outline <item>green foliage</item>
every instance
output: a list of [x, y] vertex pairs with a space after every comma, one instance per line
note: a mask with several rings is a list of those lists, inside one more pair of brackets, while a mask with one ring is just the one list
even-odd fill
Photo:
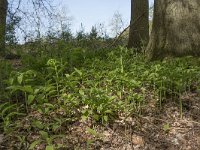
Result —
[[[174, 100], [180, 103], [180, 115], [183, 110], [182, 101], [180, 97], [182, 93], [198, 89], [199, 84], [200, 60], [195, 58], [188, 57], [170, 60], [165, 60], [161, 62], [146, 62], [145, 57], [141, 55], [134, 54], [134, 52], [122, 47], [111, 50], [106, 50], [90, 53], [86, 49], [78, 48], [72, 48], [66, 47], [65, 50], [60, 50], [60, 56], [51, 57], [46, 54], [34, 60], [32, 56], [23, 62], [26, 64], [30, 61], [28, 65], [18, 71], [14, 71], [10, 73], [10, 78], [6, 80], [10, 101], [0, 105], [0, 111], [3, 129], [5, 133], [18, 130], [16, 128], [24, 127], [25, 132], [34, 131], [40, 138], [29, 143], [29, 149], [33, 149], [37, 144], [45, 143], [47, 149], [55, 149], [64, 146], [55, 144], [53, 139], [62, 138], [63, 131], [69, 124], [81, 119], [84, 121], [91, 120], [95, 123], [108, 124], [121, 115], [128, 116], [132, 114], [142, 114], [143, 110], [147, 107], [148, 101], [147, 97], [150, 93], [157, 103], [159, 107], [163, 107], [164, 103], [169, 100]], [[20, 125], [19, 120], [25, 112], [26, 109], [27, 118], [30, 123], [25, 128], [22, 124]], [[89, 133], [95, 136], [98, 134], [92, 129], [88, 129]], [[37, 112], [37, 117], [31, 116], [31, 112]], [[164, 125], [163, 130], [168, 131], [168, 125]], [[19, 125], [14, 127], [18, 121]], [[21, 141], [23, 141], [23, 137], [20, 137]], [[194, 89], [194, 82], [196, 86]]]
[[7, 93], [5, 89], [6, 88], [6, 84], [5, 84], [4, 80], [8, 79], [9, 76], [12, 70], [12, 67], [10, 63], [4, 60], [1, 60], [1, 57], [0, 59], [0, 101], [6, 98], [7, 98]]
[[2, 123], [0, 124], [6, 134], [8, 134], [12, 132], [15, 128], [15, 125], [13, 121], [15, 117], [17, 117], [25, 115], [25, 114], [19, 112], [19, 109], [16, 104], [11, 104], [8, 102], [1, 104], [0, 107], [0, 114], [2, 121]]
[[164, 124], [163, 127], [163, 131], [168, 132], [170, 130], [170, 126], [168, 122], [167, 124]]

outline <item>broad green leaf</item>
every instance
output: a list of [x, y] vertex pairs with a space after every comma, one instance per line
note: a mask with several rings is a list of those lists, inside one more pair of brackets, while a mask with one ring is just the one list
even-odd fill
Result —
[[13, 85], [14, 81], [14, 78], [10, 78], [8, 81], [9, 84], [12, 85]]
[[81, 76], [82, 76], [82, 72], [76, 68], [74, 68], [77, 73]]
[[24, 116], [25, 114], [24, 113], [13, 112], [9, 113], [6, 117], [9, 117], [7, 118], [14, 116], [14, 115], [19, 116]]
[[[8, 113], [10, 109], [11, 110], [17, 106], [16, 104], [12, 105], [9, 105], [4, 108], [1, 113], [2, 118], [6, 117], [7, 111]], [[5, 116], [4, 117], [4, 115], [5, 115]]]
[[35, 96], [33, 95], [28, 95], [28, 101], [27, 102], [29, 106], [33, 101], [35, 98]]
[[112, 110], [106, 110], [105, 113], [113, 114], [111, 113], [113, 113]]
[[108, 116], [104, 115], [106, 116], [103, 116], [103, 120], [106, 122], [108, 122]]
[[47, 96], [52, 96], [57, 94], [57, 90], [53, 90], [53, 89], [50, 91], [48, 91]]
[[82, 96], [84, 96], [84, 91], [83, 90], [79, 90], [79, 94]]
[[44, 105], [50, 108], [54, 108], [54, 105], [50, 103], [44, 103]]
[[43, 131], [39, 131], [40, 134], [43, 139], [46, 140], [49, 136], [47, 132]]
[[32, 142], [28, 150], [33, 150], [37, 144], [38, 145], [41, 141], [42, 140], [37, 140], [33, 142]]
[[17, 78], [18, 83], [21, 84], [22, 84], [23, 78], [23, 74], [20, 74]]
[[46, 87], [44, 87], [45, 92], [51, 91], [51, 90], [55, 89], [55, 87], [51, 85], [50, 85]]
[[93, 114], [93, 118], [97, 121], [99, 120], [99, 115], [95, 114], [94, 116]]
[[170, 127], [169, 123], [165, 124], [164, 123], [163, 129], [165, 132], [169, 131]]
[[66, 78], [69, 78], [71, 76], [69, 74], [65, 74]]
[[56, 124], [55, 123], [52, 127], [53, 131], [55, 131], [60, 128], [60, 125]]
[[87, 127], [87, 132], [92, 135], [96, 136], [97, 134], [97, 133], [94, 129], [88, 128]]
[[40, 90], [39, 88], [34, 90], [34, 94], [38, 94]]
[[26, 86], [25, 86], [22, 88], [20, 89], [24, 92], [27, 92], [32, 94], [34, 92], [32, 87], [28, 85]]
[[49, 113], [50, 108], [48, 107], [46, 108], [44, 108], [44, 112], [45, 114]]
[[[10, 103], [8, 102], [4, 102], [6, 103], [0, 104], [0, 112], [1, 112], [3, 108], [8, 106], [10, 105]], [[6, 105], [7, 105], [7, 106], [6, 106]]]
[[47, 145], [45, 150], [54, 150], [54, 147], [51, 145], [48, 146]]
[[88, 116], [82, 115], [81, 117], [83, 121], [87, 120]]
[[10, 86], [5, 89], [10, 90], [12, 91], [10, 92], [16, 92], [14, 91], [20, 90], [24, 87], [20, 86], [17, 86], [13, 85], [14, 86]]
[[37, 121], [39, 120], [35, 121], [32, 123], [33, 126], [39, 129], [43, 129], [44, 127], [44, 126], [41, 121]]

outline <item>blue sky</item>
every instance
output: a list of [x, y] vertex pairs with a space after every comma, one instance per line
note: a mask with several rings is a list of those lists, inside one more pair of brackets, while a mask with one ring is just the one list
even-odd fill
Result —
[[[57, 0], [60, 7], [66, 8], [68, 12], [68, 16], [69, 15], [73, 17], [72, 28], [73, 31], [79, 30], [81, 22], [84, 26], [86, 31], [90, 31], [91, 26], [99, 23], [103, 23], [108, 27], [111, 20], [114, 14], [114, 13], [118, 11], [122, 16], [124, 21], [127, 25], [130, 21], [130, 10], [131, 10], [130, 6], [131, 0]], [[153, 0], [150, 0], [150, 4], [153, 4]]]
[[[92, 25], [104, 24], [104, 29], [102, 30], [108, 30], [106, 31], [108, 35], [112, 36], [112, 32], [110, 24], [113, 17], [114, 13], [118, 12], [122, 15], [122, 19], [124, 24], [123, 28], [127, 27], [130, 21], [131, 7], [131, 0], [50, 0], [56, 8], [54, 13], [58, 13], [58, 12], [62, 15], [72, 17], [72, 24], [70, 28], [70, 30], [71, 28], [73, 33], [75, 33], [80, 30], [81, 22], [86, 32], [90, 32]], [[37, 20], [32, 20], [31, 24], [27, 24], [23, 22], [21, 27], [29, 32], [30, 37], [35, 36], [36, 36], [37, 32], [36, 32]], [[44, 34], [48, 29], [48, 22], [47, 18], [43, 18], [42, 16], [42, 21], [41, 19], [42, 24], [40, 28], [41, 33]], [[23, 0], [23, 2], [21, 7], [23, 8], [20, 8], [26, 12], [33, 10], [32, 9], [27, 0]], [[55, 20], [50, 21], [54, 22], [52, 26], [56, 29], [58, 29], [55, 31], [61, 30], [59, 21]], [[22, 39], [23, 35], [20, 30], [16, 32], [19, 34], [19, 39]], [[151, 5], [152, 5], [154, 0], [149, 0], [150, 4]], [[33, 11], [35, 15], [35, 13], [43, 13], [41, 12], [37, 12]], [[9, 0], [14, 2], [16, 1], [14, 0]], [[23, 21], [27, 22], [26, 19]], [[64, 9], [64, 14], [63, 12]]]

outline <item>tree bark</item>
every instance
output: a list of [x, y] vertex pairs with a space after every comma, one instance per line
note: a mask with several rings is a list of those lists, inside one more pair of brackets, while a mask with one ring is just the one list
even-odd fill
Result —
[[161, 59], [165, 57], [178, 56], [178, 57], [187, 55], [198, 56], [200, 55], [200, 0], [155, 0], [154, 5], [154, 12], [152, 32], [150, 38], [147, 48], [147, 53], [148, 57], [152, 60]]
[[142, 44], [147, 44], [149, 39], [149, 14], [148, 9], [149, 11], [149, 5], [148, 0], [131, 0], [131, 19], [130, 24], [129, 35], [128, 48], [141, 48]]
[[8, 4], [7, 0], [0, 0], [0, 54], [3, 54], [5, 51], [5, 42], [6, 26], [6, 20], [7, 12]]

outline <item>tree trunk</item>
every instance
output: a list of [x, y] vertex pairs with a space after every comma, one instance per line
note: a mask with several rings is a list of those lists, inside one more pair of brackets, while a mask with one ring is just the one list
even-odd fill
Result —
[[6, 24], [7, 8], [8, 4], [7, 0], [0, 0], [0, 54], [3, 54], [5, 51], [5, 40], [6, 28]]
[[149, 5], [148, 0], [131, 0], [131, 19], [130, 24], [129, 35], [128, 48], [141, 48], [142, 44], [147, 44], [149, 39], [149, 14], [148, 9], [149, 11]]
[[153, 25], [149, 43], [147, 47], [147, 54], [149, 58], [153, 60], [157, 59], [161, 59], [165, 57], [178, 56], [178, 57], [187, 55], [198, 56], [200, 55], [200, 0], [155, 0], [154, 5], [154, 10]]

